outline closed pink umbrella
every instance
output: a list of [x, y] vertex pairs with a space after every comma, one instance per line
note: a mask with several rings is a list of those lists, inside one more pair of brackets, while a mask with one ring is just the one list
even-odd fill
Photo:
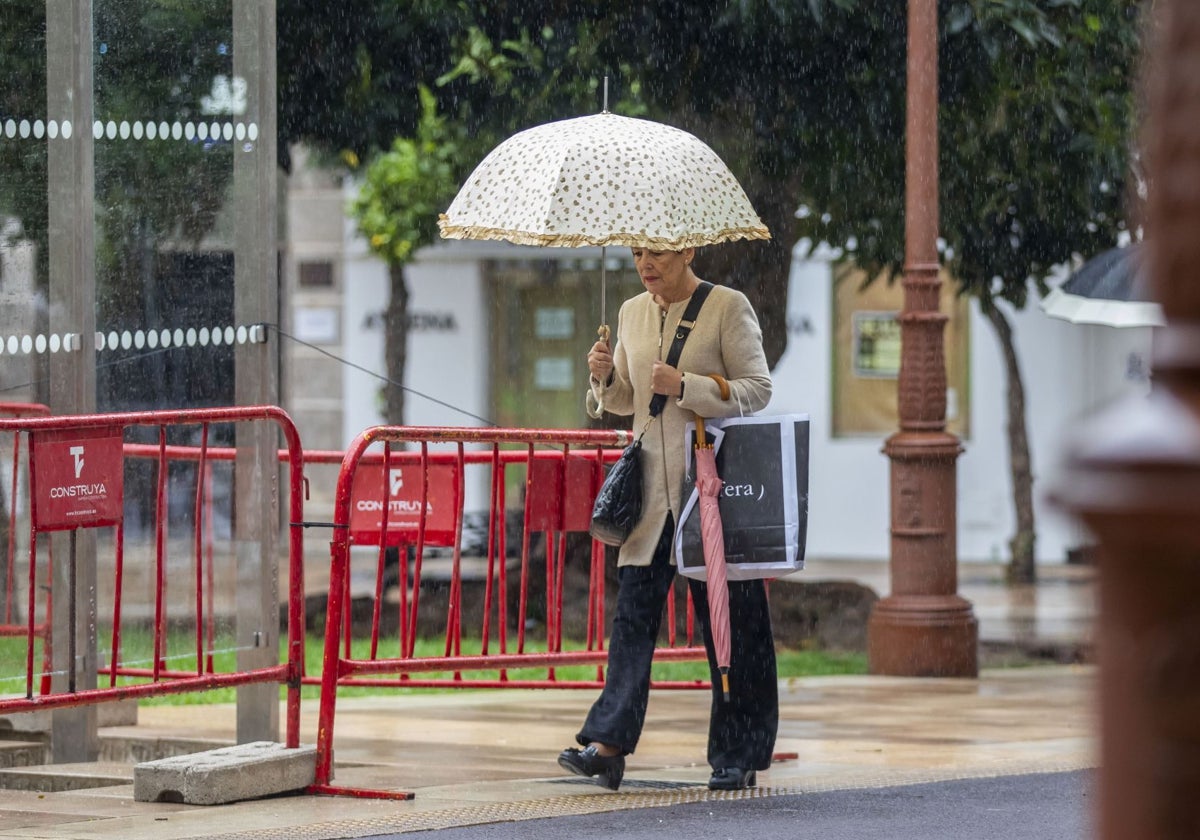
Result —
[[708, 443], [703, 418], [696, 417], [695, 469], [700, 515], [700, 524], [706, 573], [710, 630], [713, 639], [714, 651], [721, 677], [723, 697], [726, 702], [730, 700], [729, 675], [731, 652], [729, 601], [723, 531], [718, 502], [718, 498], [723, 482], [717, 474], [714, 448]]

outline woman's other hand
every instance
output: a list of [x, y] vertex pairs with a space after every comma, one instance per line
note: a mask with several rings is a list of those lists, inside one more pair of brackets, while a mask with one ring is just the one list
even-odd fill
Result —
[[607, 383], [613, 371], [614, 365], [611, 351], [605, 341], [597, 341], [587, 355], [588, 366], [591, 377], [598, 382]]
[[653, 362], [651, 386], [654, 393], [672, 397], [681, 397], [682, 373], [676, 368], [657, 360]]

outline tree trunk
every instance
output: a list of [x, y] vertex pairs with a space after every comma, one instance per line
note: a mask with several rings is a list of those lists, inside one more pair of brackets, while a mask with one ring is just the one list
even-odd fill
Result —
[[1025, 393], [1010, 323], [993, 301], [980, 298], [982, 311], [995, 329], [1001, 348], [1005, 364], [1007, 383], [1008, 436], [1014, 510], [1016, 515], [1016, 531], [1010, 542], [1010, 562], [1007, 573], [1009, 583], [1034, 583], [1036, 578], [1035, 557], [1034, 551], [1036, 537], [1033, 498], [1033, 477], [1025, 413]]
[[390, 263], [389, 268], [390, 294], [385, 319], [385, 355], [387, 376], [389, 381], [386, 386], [385, 409], [385, 421], [391, 425], [400, 425], [404, 423], [405, 394], [404, 379], [407, 355], [408, 305], [409, 292], [406, 284], [403, 264]]

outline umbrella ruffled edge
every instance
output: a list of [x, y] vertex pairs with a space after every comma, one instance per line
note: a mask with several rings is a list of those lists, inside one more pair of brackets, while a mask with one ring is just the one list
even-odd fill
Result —
[[767, 240], [772, 237], [765, 225], [740, 228], [728, 228], [713, 232], [690, 234], [672, 238], [649, 236], [631, 233], [619, 233], [602, 236], [594, 236], [583, 234], [550, 234], [453, 224], [445, 214], [440, 214], [438, 225], [441, 236], [446, 239], [506, 241], [514, 244], [543, 247], [582, 247], [623, 246], [675, 251], [740, 240]]

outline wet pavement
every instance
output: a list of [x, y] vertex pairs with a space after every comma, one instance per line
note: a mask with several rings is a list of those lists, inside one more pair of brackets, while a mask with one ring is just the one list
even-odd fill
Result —
[[[434, 831], [437, 840], [497, 840], [501, 838], [540, 840], [619, 838], [623, 840], [686, 840], [751, 837], [755, 840], [1078, 840], [1092, 836], [1094, 772], [1075, 772], [985, 778], [902, 786], [700, 802], [522, 822], [516, 825], [482, 825]], [[389, 840], [407, 835], [380, 835], [376, 840]]]
[[[618, 793], [562, 772], [554, 762], [558, 751], [570, 744], [595, 690], [499, 690], [339, 699], [335, 731], [336, 785], [413, 792], [408, 802], [298, 795], [214, 807], [132, 801], [132, 767], [127, 765], [128, 783], [63, 793], [0, 791], [0, 838], [171, 840], [178, 838], [351, 838], [646, 809], [714, 806], [793, 810], [795, 799], [839, 792], [900, 790], [912, 785], [994, 780], [998, 792], [1009, 778], [1048, 773], [1061, 780], [1096, 766], [1093, 665], [1053, 665], [984, 670], [978, 679], [909, 679], [869, 676], [818, 677], [780, 681], [781, 721], [776, 762], [749, 792], [708, 792], [704, 756], [709, 697], [704, 691], [654, 692], [645, 733]], [[960, 592], [974, 604], [984, 644], [1087, 647], [1094, 612], [1091, 570], [1065, 567], [1044, 571], [1038, 586], [1024, 592], [1004, 586], [1001, 567], [978, 567], [960, 573]], [[184, 737], [216, 744], [232, 742], [237, 720], [233, 706], [173, 706], [140, 708], [137, 726], [102, 729], [104, 737]], [[812, 563], [805, 575], [856, 579], [886, 594], [886, 564]], [[310, 743], [316, 730], [317, 702], [305, 702], [301, 737]], [[1082, 819], [1078, 810], [1063, 814], [1063, 831], [1076, 832]], [[868, 818], [849, 807], [827, 812], [830, 820]], [[507, 837], [535, 836], [511, 824]], [[845, 836], [907, 836], [846, 832]], [[753, 836], [729, 831], [718, 836]]]

